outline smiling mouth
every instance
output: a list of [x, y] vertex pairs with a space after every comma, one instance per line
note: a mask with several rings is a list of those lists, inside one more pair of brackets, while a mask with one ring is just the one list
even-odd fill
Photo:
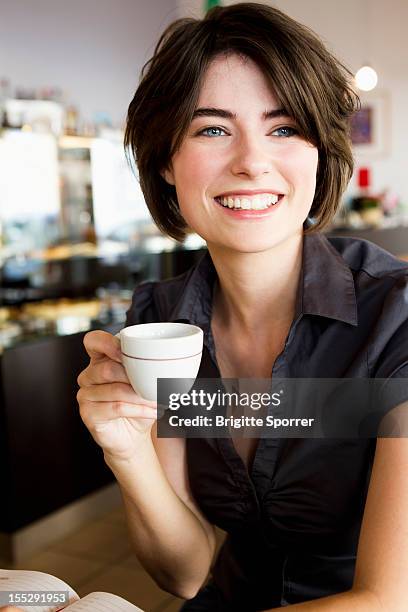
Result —
[[284, 196], [284, 194], [260, 194], [253, 196], [220, 196], [213, 198], [217, 203], [225, 208], [228, 208], [232, 210], [237, 210], [258, 211], [267, 209], [276, 206]]

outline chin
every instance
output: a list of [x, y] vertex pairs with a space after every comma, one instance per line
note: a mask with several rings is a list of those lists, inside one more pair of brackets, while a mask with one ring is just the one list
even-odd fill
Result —
[[253, 239], [246, 237], [245, 240], [237, 242], [219, 242], [218, 245], [227, 249], [234, 252], [247, 254], [252, 253], [259, 253], [263, 252], [268, 251], [279, 245], [285, 238], [271, 240], [270, 237], [264, 239], [264, 240], [254, 237]]
[[269, 231], [247, 232], [242, 241], [238, 243], [235, 241], [237, 247], [244, 252], [260, 252], [270, 250], [275, 248], [287, 241], [290, 241], [303, 232], [303, 226], [297, 226], [293, 228], [289, 227], [284, 228], [280, 228], [280, 231], [273, 231], [273, 229], [277, 230], [278, 228], [269, 229]]

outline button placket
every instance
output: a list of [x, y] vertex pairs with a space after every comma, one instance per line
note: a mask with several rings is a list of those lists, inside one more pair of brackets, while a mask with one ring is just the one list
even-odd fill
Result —
[[[268, 431], [266, 436], [261, 438], [259, 443], [253, 464], [252, 474], [252, 478], [261, 500], [273, 486], [273, 479], [276, 472], [276, 468], [284, 446], [286, 442], [285, 438], [273, 438]], [[286, 343], [282, 352], [276, 359], [272, 369], [270, 394], [279, 393], [281, 399], [278, 410], [270, 404], [268, 408], [268, 416], [284, 416], [284, 408], [288, 391], [288, 387], [287, 380], [288, 376], [287, 351], [294, 338], [295, 331], [303, 317], [301, 313], [292, 325], [289, 331]]]

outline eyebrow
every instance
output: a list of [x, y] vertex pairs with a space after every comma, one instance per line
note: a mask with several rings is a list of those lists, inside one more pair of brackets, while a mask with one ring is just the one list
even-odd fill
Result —
[[[192, 119], [193, 120], [198, 117], [218, 117], [226, 119], [236, 119], [236, 114], [230, 111], [223, 109], [212, 107], [206, 108], [199, 108], [194, 111]], [[271, 119], [279, 117], [291, 117], [284, 108], [274, 109], [275, 110], [264, 111], [262, 114], [262, 118], [265, 120]]]

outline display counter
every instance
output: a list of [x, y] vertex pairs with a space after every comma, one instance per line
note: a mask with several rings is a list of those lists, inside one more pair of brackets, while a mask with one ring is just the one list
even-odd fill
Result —
[[[90, 329], [103, 329], [113, 334], [123, 327], [131, 296], [131, 282], [135, 287], [141, 280], [165, 278], [179, 274], [193, 265], [204, 254], [202, 249], [192, 250], [178, 249], [160, 253], [145, 253], [137, 259], [143, 262], [136, 276], [129, 270], [125, 288], [105, 286], [89, 298], [62, 298], [52, 301], [34, 301], [0, 309], [4, 342], [0, 354], [0, 485], [2, 493], [0, 508], [0, 545], [2, 535], [11, 534], [102, 487], [114, 479], [105, 464], [102, 453], [81, 421], [76, 400], [78, 375], [87, 365], [88, 357], [83, 346], [83, 335]], [[14, 326], [14, 335], [4, 333]]]
[[[88, 361], [83, 345], [83, 332], [66, 336], [51, 336], [24, 342], [5, 350], [0, 358], [1, 369], [0, 454], [0, 483], [3, 501], [0, 505], [0, 532], [11, 533], [31, 523], [111, 481], [112, 477], [103, 460], [102, 454], [81, 421], [76, 400], [77, 386], [77, 377]], [[104, 328], [116, 334], [120, 325]]]

